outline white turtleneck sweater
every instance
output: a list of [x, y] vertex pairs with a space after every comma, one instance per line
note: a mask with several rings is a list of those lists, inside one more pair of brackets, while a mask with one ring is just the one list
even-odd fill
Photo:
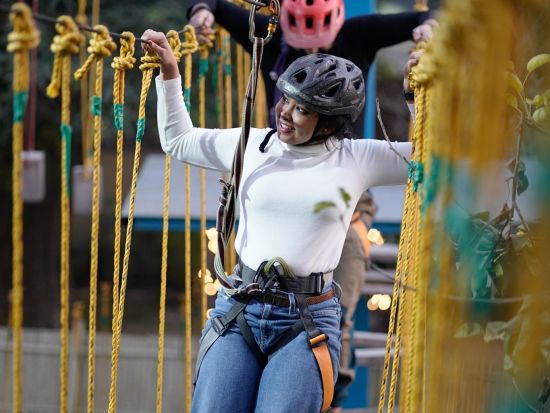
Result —
[[[387, 142], [367, 139], [333, 141], [310, 146], [296, 146], [283, 143], [275, 132], [262, 154], [258, 147], [270, 129], [252, 128], [246, 150], [239, 195], [240, 217], [235, 247], [243, 263], [252, 268], [257, 268], [261, 262], [277, 256], [284, 258], [297, 275], [305, 276], [313, 272], [330, 272], [337, 266], [352, 214], [360, 195], [368, 188], [379, 185], [404, 184], [407, 178], [407, 165], [390, 148]], [[161, 145], [164, 151], [176, 159], [195, 166], [226, 172], [231, 170], [234, 153], [240, 137], [240, 128], [228, 129], [204, 129], [194, 127], [184, 105], [180, 78], [164, 81], [157, 78], [156, 83], [158, 102], [158, 126]], [[411, 143], [394, 143], [394, 147], [408, 159], [411, 151]], [[332, 202], [336, 205], [314, 213], [314, 206], [321, 201]], [[347, 206], [340, 194], [340, 187], [352, 197]]]

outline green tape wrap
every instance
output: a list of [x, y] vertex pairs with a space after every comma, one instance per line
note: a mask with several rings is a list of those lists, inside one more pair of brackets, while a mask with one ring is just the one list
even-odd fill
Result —
[[232, 73], [232, 69], [231, 65], [226, 63], [224, 66], [224, 74], [227, 75], [231, 75]]
[[60, 129], [61, 137], [65, 142], [65, 165], [64, 165], [67, 182], [67, 196], [70, 196], [70, 178], [71, 156], [72, 129], [71, 125], [65, 124], [61, 124]]
[[123, 130], [124, 110], [124, 105], [119, 103], [114, 103], [113, 105], [114, 121], [115, 127], [117, 131], [121, 131]]
[[145, 119], [143, 118], [139, 118], [137, 122], [136, 141], [140, 143], [144, 135], [145, 125]]
[[199, 61], [199, 77], [204, 77], [208, 72], [209, 68], [208, 59], [201, 58]]
[[190, 106], [191, 92], [190, 88], [185, 88], [184, 91], [184, 100], [188, 113], [190, 110]]
[[15, 92], [13, 96], [13, 122], [15, 123], [23, 121], [25, 111], [28, 99], [28, 91], [21, 91], [19, 92]]
[[408, 168], [408, 178], [412, 181], [413, 185], [413, 191], [416, 193], [418, 190], [418, 186], [423, 182], [424, 174], [424, 166], [422, 163], [414, 161], [410, 161]]
[[101, 116], [101, 110], [102, 100], [100, 96], [95, 96], [95, 95], [91, 97], [91, 113], [95, 116]]

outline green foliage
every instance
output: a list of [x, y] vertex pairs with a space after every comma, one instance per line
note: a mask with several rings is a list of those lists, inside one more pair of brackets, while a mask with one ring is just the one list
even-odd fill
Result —
[[336, 207], [336, 205], [334, 202], [328, 201], [320, 201], [314, 205], [314, 213], [318, 213], [328, 208]]

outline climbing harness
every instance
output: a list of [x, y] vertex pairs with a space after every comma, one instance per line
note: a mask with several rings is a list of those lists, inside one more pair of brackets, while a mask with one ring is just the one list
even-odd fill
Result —
[[[322, 293], [326, 280], [332, 280], [332, 274], [313, 273], [306, 277], [294, 275], [284, 260], [280, 256], [268, 261], [264, 261], [256, 271], [239, 262], [235, 272], [235, 277], [240, 280], [243, 288], [231, 297], [237, 302], [226, 314], [213, 318], [209, 329], [204, 333], [198, 355], [194, 379], [196, 385], [201, 364], [208, 351], [220, 336], [224, 334], [233, 322], [237, 323], [245, 340], [261, 365], [265, 365], [279, 350], [289, 343], [303, 331], [307, 334], [309, 346], [314, 354], [320, 373], [323, 390], [323, 400], [321, 412], [327, 411], [332, 400], [334, 388], [333, 368], [327, 342], [329, 337], [318, 330], [309, 309], [309, 305], [321, 303], [334, 297], [340, 298], [341, 292], [337, 284], [332, 284], [332, 288], [326, 292]], [[300, 318], [296, 323], [284, 332], [267, 354], [262, 351], [255, 341], [254, 336], [244, 317], [244, 311], [251, 299], [278, 306], [288, 307], [292, 304], [291, 293], [299, 310]]]

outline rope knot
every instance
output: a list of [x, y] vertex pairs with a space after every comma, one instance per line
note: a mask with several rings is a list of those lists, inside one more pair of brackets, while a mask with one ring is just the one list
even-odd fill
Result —
[[182, 53], [185, 56], [196, 52], [199, 48], [199, 44], [197, 39], [195, 30], [194, 26], [188, 24], [184, 28], [184, 41], [181, 45]]
[[64, 57], [70, 54], [75, 54], [79, 52], [80, 46], [84, 41], [84, 37], [80, 32], [74, 20], [69, 16], [64, 15], [59, 17], [55, 26], [57, 34], [53, 39], [50, 49], [54, 54], [54, 58], [51, 81], [47, 88], [47, 95], [52, 98], [58, 97], [60, 87], [62, 66], [61, 62]]
[[78, 80], [82, 79], [87, 72], [94, 61], [110, 56], [116, 49], [116, 45], [113, 41], [107, 29], [104, 25], [96, 25], [94, 28], [95, 31], [92, 36], [87, 50], [89, 54], [90, 54], [82, 67], [75, 72], [74, 77]]
[[166, 36], [175, 58], [178, 63], [181, 61], [182, 53], [182, 45], [178, 32], [174, 30], [170, 30], [167, 34]]
[[160, 60], [156, 53], [152, 52], [146, 51], [145, 55], [140, 58], [141, 64], [140, 63], [139, 69], [143, 71], [156, 69], [156, 68], [160, 67]]
[[63, 55], [70, 54], [75, 54], [79, 52], [79, 47], [84, 41], [84, 37], [80, 32], [74, 20], [69, 16], [64, 15], [59, 17], [55, 26], [57, 34], [53, 39], [50, 49], [54, 54], [59, 54]]
[[10, 15], [10, 20], [13, 26], [13, 31], [8, 34], [8, 39], [7, 52], [14, 53], [34, 48], [38, 46], [40, 39], [40, 33], [36, 28], [33, 21], [31, 9], [25, 3], [17, 2], [12, 5]]
[[126, 31], [122, 33], [123, 36], [120, 41], [120, 49], [119, 56], [115, 57], [112, 62], [111, 67], [116, 70], [129, 70], [133, 68], [136, 61], [134, 57], [135, 49], [135, 37], [133, 33]]

